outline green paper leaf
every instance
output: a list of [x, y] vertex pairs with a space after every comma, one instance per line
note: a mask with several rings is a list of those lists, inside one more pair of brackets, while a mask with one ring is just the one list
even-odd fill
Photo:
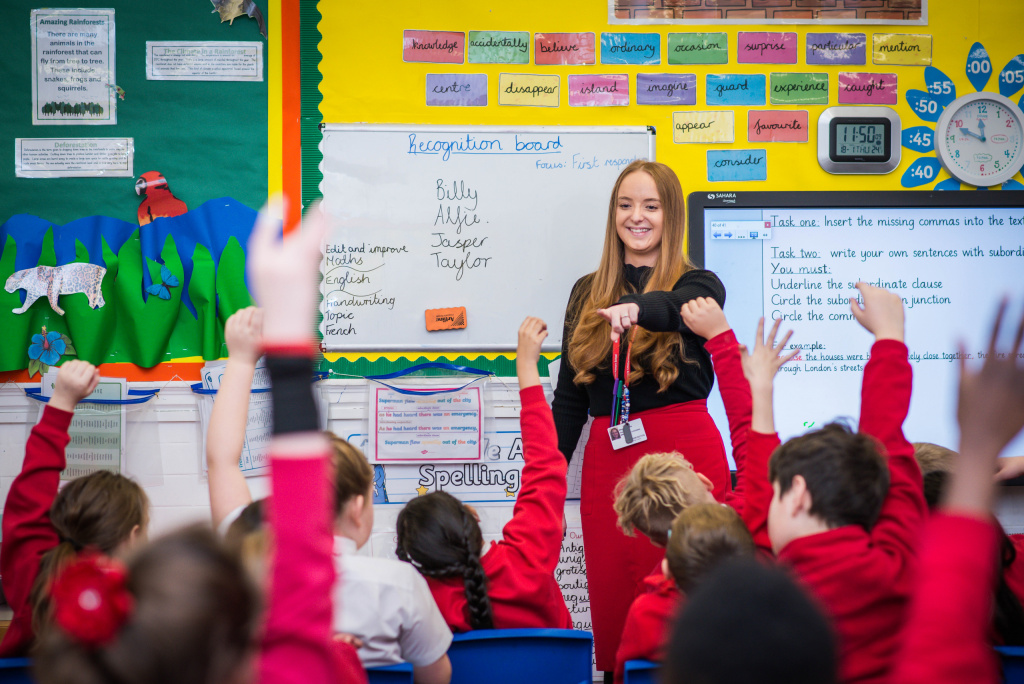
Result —
[[39, 361], [35, 359], [30, 359], [28, 365], [28, 371], [30, 379], [35, 374], [40, 372], [40, 367], [41, 365]]
[[77, 351], [71, 342], [67, 340], [64, 356], [77, 356]]
[[48, 372], [50, 367], [46, 364], [40, 362], [39, 364], [41, 371], [42, 375]]

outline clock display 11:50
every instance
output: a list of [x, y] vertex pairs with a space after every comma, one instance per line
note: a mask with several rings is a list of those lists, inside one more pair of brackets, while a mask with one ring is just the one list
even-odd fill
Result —
[[1015, 157], [1022, 143], [1022, 132], [1016, 119], [1004, 105], [989, 101], [976, 101], [967, 103], [957, 111], [950, 120], [945, 132], [950, 162], [964, 171], [983, 176], [991, 176], [1005, 170]]
[[846, 124], [840, 123], [836, 127], [838, 154], [846, 156], [878, 156], [885, 154], [885, 126], [881, 124]]

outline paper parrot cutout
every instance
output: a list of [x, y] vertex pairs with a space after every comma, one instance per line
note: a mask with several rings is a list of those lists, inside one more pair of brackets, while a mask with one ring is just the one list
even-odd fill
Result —
[[140, 227], [148, 224], [157, 218], [178, 216], [184, 214], [188, 211], [187, 205], [172, 194], [165, 178], [158, 171], [150, 171], [145, 173], [136, 181], [135, 188], [137, 194], [146, 196], [138, 208], [138, 220]]
[[214, 7], [214, 12], [219, 13], [222, 22], [227, 21], [233, 26], [233, 19], [242, 16], [249, 16], [257, 21], [259, 31], [264, 38], [267, 38], [267, 32], [265, 18], [260, 10], [253, 0], [211, 0]]

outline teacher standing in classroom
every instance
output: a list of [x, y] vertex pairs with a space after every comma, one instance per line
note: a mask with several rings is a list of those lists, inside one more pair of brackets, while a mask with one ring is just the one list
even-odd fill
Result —
[[575, 282], [566, 312], [561, 361], [553, 407], [560, 451], [570, 459], [589, 413], [595, 418], [584, 452], [581, 497], [581, 513], [597, 669], [609, 672], [614, 669], [616, 652], [628, 610], [642, 580], [657, 567], [664, 553], [645, 537], [630, 538], [617, 528], [612, 496], [616, 483], [647, 453], [679, 451], [713, 484], [716, 499], [730, 488], [730, 476], [722, 438], [707, 411], [706, 400], [714, 380], [713, 366], [701, 338], [688, 330], [681, 320], [680, 307], [696, 297], [711, 297], [724, 306], [725, 288], [714, 273], [694, 268], [683, 254], [685, 227], [683, 194], [678, 178], [669, 166], [637, 159], [622, 171], [612, 191], [599, 269]]

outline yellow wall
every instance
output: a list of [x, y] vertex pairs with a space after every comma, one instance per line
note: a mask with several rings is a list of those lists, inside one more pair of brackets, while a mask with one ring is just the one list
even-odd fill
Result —
[[[608, 25], [606, 0], [546, 3], [517, 0], [445, 0], [441, 1], [403, 0], [381, 3], [323, 0], [318, 4], [322, 15], [322, 113], [326, 122], [343, 122], [520, 125], [654, 125], [658, 131], [657, 159], [675, 168], [686, 192], [713, 190], [899, 190], [901, 173], [921, 154], [905, 149], [899, 169], [883, 176], [832, 176], [820, 169], [816, 156], [816, 119], [825, 106], [735, 107], [736, 142], [728, 145], [674, 144], [671, 136], [672, 111], [704, 110], [704, 78], [709, 73], [828, 72], [830, 105], [837, 105], [837, 81], [840, 70], [899, 74], [899, 111], [905, 128], [930, 124], [919, 119], [906, 104], [907, 89], [925, 90], [924, 67], [876, 65], [871, 63], [871, 34], [876, 33], [933, 34], [933, 64], [955, 82], [958, 96], [975, 91], [964, 74], [968, 48], [977, 40], [986, 46], [994, 69], [986, 90], [998, 93], [998, 73], [1011, 58], [1024, 51], [1024, 3], [1019, 0], [929, 0], [928, 26], [817, 25]], [[481, 30], [548, 32], [656, 32], [662, 35], [662, 65], [653, 66], [563, 66], [403, 63], [402, 34], [405, 29], [470, 31]], [[697, 105], [685, 106], [568, 107], [568, 74], [629, 73], [631, 102], [635, 102], [635, 73], [697, 73]], [[500, 72], [560, 74], [562, 102], [558, 108], [504, 107], [497, 105], [497, 78]], [[746, 143], [747, 110], [752, 109], [808, 109], [810, 117], [809, 143]], [[489, 102], [487, 107], [426, 107], [425, 102], [426, 73], [487, 73]], [[729, 35], [729, 65], [668, 65], [664, 44], [667, 32], [724, 31]], [[868, 65], [827, 67], [804, 63], [807, 32], [855, 32], [868, 34]], [[737, 31], [796, 31], [799, 35], [797, 65], [738, 65], [736, 58]], [[706, 171], [706, 150], [758, 148], [767, 149], [768, 179], [763, 182], [708, 183]], [[936, 180], [949, 178], [944, 171]]]

